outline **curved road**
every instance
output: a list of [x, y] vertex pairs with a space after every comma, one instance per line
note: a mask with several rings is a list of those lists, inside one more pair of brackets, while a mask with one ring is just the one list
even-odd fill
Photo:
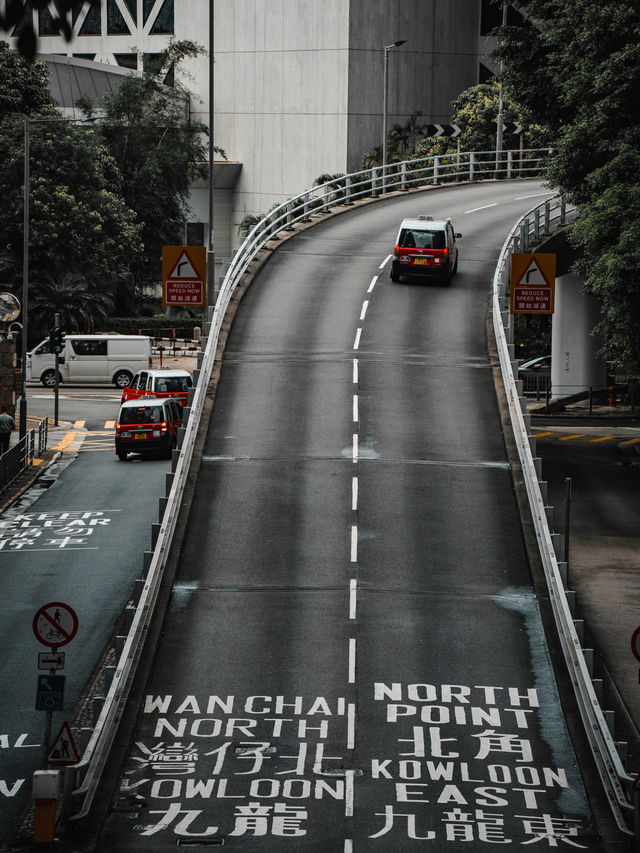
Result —
[[[304, 853], [399, 852], [427, 849], [494, 850], [498, 844], [601, 850], [556, 689], [524, 547], [502, 433], [486, 339], [489, 284], [500, 246], [517, 216], [547, 194], [537, 181], [460, 186], [387, 200], [325, 221], [285, 242], [258, 276], [240, 307], [229, 340], [171, 603], [116, 794], [97, 846], [101, 851], [170, 851], [183, 844], [222, 845], [232, 850]], [[459, 273], [450, 286], [389, 282], [388, 259], [400, 219], [421, 213], [451, 217], [461, 233]]]

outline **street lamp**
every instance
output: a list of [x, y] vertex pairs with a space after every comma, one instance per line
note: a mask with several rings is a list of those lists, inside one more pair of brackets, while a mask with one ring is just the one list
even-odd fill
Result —
[[[496, 175], [499, 169], [501, 153], [503, 146], [503, 132], [504, 128], [503, 107], [504, 102], [503, 93], [503, 78], [504, 65], [501, 59], [500, 66], [499, 91], [499, 99], [497, 120], [496, 139], [495, 165]], [[502, 25], [503, 31], [507, 24], [507, 0], [503, 0], [502, 7]]]
[[383, 94], [383, 140], [382, 157], [383, 175], [387, 162], [387, 117], [388, 95], [388, 57], [389, 53], [393, 48], [398, 47], [406, 43], [406, 40], [398, 40], [384, 47], [384, 71]]

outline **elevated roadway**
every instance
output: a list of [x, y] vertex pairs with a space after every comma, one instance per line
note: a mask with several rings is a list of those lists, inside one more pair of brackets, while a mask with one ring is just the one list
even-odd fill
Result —
[[[486, 333], [490, 279], [506, 230], [545, 188], [530, 181], [463, 186], [390, 200], [325, 221], [287, 241], [260, 272], [241, 304], [229, 338], [170, 604], [152, 663], [123, 765], [110, 768], [117, 781], [95, 849], [106, 851], [173, 850], [178, 845], [224, 846], [238, 850], [339, 853], [463, 847], [468, 851], [494, 849], [497, 843], [614, 851], [615, 841], [604, 843], [567, 728], [533, 587], [503, 436]], [[388, 259], [400, 219], [421, 213], [452, 217], [461, 238], [459, 272], [450, 286], [389, 282]]]

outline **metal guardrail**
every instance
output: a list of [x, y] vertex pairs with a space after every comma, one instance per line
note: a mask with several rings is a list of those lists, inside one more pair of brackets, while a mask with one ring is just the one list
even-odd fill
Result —
[[[513, 378], [518, 365], [514, 357], [512, 316], [509, 312], [508, 292], [511, 254], [515, 251], [528, 251], [530, 246], [549, 233], [554, 223], [563, 225], [576, 210], [567, 210], [562, 196], [554, 196], [526, 213], [513, 227], [503, 246], [493, 278], [493, 321], [502, 374], [508, 402], [512, 426], [517, 446], [552, 608], [563, 654], [570, 677], [588, 741], [616, 823], [622, 832], [640, 839], [640, 795], [632, 790], [633, 777], [629, 775], [623, 765], [595, 691], [590, 671], [576, 629], [564, 586], [563, 572], [567, 567], [557, 559], [540, 486], [540, 472], [535, 459], [535, 438], [530, 433], [525, 401], [522, 396], [521, 382]], [[628, 819], [633, 820], [634, 830], [629, 827]]]
[[496, 163], [496, 151], [453, 154], [399, 163], [346, 175], [308, 190], [276, 207], [257, 223], [240, 246], [225, 275], [205, 337], [201, 338], [202, 359], [194, 375], [195, 388], [190, 391], [190, 404], [185, 413], [185, 427], [178, 450], [174, 452], [171, 485], [146, 578], [108, 692], [81, 762], [72, 768], [74, 784], [66, 787], [78, 808], [69, 819], [78, 821], [88, 816], [125, 707], [159, 592], [193, 455], [194, 442], [199, 428], [223, 322], [233, 294], [259, 253], [283, 231], [292, 229], [295, 224], [310, 221], [313, 215], [327, 212], [339, 204], [348, 205], [363, 199], [379, 198], [388, 192], [416, 189], [448, 182], [523, 177], [541, 174], [550, 149], [503, 152]]
[[24, 470], [33, 464], [34, 459], [46, 450], [48, 438], [48, 419], [44, 419], [38, 427], [30, 430], [13, 446], [6, 452], [0, 456], [0, 495], [14, 483]]

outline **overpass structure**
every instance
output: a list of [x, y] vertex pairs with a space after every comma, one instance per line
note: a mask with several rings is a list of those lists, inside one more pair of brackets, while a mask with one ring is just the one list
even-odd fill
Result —
[[[261, 221], [246, 240], [227, 273], [205, 341], [180, 448], [175, 452], [173, 472], [169, 479], [166, 498], [161, 500], [161, 517], [154, 529], [154, 551], [148, 555], [146, 577], [138, 584], [136, 605], [130, 612], [131, 624], [113, 681], [83, 761], [74, 771], [76, 786], [71, 797], [72, 821], [83, 821], [91, 814], [96, 794], [120, 724], [136, 670], [173, 554], [173, 540], [194, 489], [193, 479], [203, 439], [202, 426], [211, 410], [210, 385], [217, 373], [231, 314], [256, 271], [265, 263], [279, 238], [356, 205], [371, 205], [412, 189], [485, 177], [492, 174], [494, 153], [467, 155], [460, 161], [436, 158], [421, 164], [403, 164], [386, 171], [376, 169], [325, 184], [286, 202]], [[637, 794], [632, 794], [633, 780], [624, 767], [593, 685], [588, 656], [583, 651], [565, 587], [566, 574], [557, 553], [558, 541], [549, 528], [544, 486], [540, 481], [540, 465], [521, 393], [513, 373], [514, 357], [505, 305], [508, 259], [512, 250], [526, 250], [565, 222], [569, 213], [560, 198], [549, 198], [518, 221], [504, 244], [494, 278], [492, 309], [501, 370], [530, 509], [560, 643], [590, 745], [615, 822], [623, 836], [637, 833]], [[540, 172], [545, 152], [529, 152], [522, 168], [529, 176]], [[505, 176], [514, 176], [514, 156], [507, 152], [500, 166]]]

